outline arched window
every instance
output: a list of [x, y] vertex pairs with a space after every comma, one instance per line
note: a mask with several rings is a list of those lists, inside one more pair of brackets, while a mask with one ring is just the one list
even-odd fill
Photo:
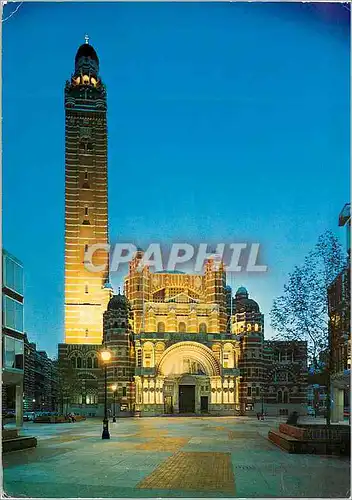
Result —
[[93, 366], [94, 368], [98, 368], [98, 358], [95, 356], [93, 360]]
[[204, 323], [200, 323], [199, 328], [199, 333], [207, 333], [207, 325]]
[[283, 403], [288, 403], [288, 393], [289, 392], [285, 391], [283, 393]]
[[163, 322], [158, 322], [157, 327], [157, 332], [162, 333], [166, 332], [165, 331], [165, 323]]
[[180, 322], [178, 326], [178, 332], [183, 333], [187, 332], [186, 331], [186, 324], [184, 322]]
[[82, 366], [82, 359], [81, 357], [77, 357], [77, 368], [81, 368]]
[[87, 362], [87, 366], [88, 370], [90, 367], [91, 369], [93, 364], [92, 361], [92, 357], [90, 357], [92, 356], [88, 357]]
[[143, 366], [149, 368], [153, 366], [154, 366], [154, 360], [153, 345], [149, 342], [148, 342], [144, 344], [143, 351]]

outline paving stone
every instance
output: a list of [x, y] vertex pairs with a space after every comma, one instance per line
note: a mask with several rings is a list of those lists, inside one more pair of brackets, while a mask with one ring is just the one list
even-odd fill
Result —
[[274, 419], [263, 422], [244, 417], [176, 418], [155, 418], [123, 419], [115, 424], [110, 423], [110, 440], [101, 440], [102, 423], [100, 419], [91, 419], [73, 424], [25, 424], [22, 434], [38, 437], [38, 448], [5, 454], [3, 458], [5, 491], [13, 497], [55, 498], [139, 498], [167, 498], [228, 497], [263, 498], [274, 497], [347, 498], [350, 487], [350, 465], [347, 457], [331, 457], [312, 455], [295, 455], [284, 452], [267, 440], [267, 431], [279, 425]]
[[151, 489], [156, 488], [167, 489], [209, 491], [234, 493], [235, 485], [230, 456], [230, 454], [209, 452], [178, 452], [169, 458], [139, 484], [137, 488], [146, 488]]

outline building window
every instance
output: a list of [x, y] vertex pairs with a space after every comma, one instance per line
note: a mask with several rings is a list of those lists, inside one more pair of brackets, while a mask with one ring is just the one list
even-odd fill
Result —
[[23, 333], [23, 304], [7, 296], [4, 296], [3, 305], [3, 309], [4, 327]]
[[187, 332], [186, 331], [186, 324], [184, 322], [180, 322], [178, 326], [178, 332], [183, 333]]
[[87, 328], [85, 331], [85, 337], [88, 337], [88, 334], [89, 332]]
[[88, 207], [85, 207], [85, 216], [88, 216]]
[[280, 389], [277, 394], [277, 401], [278, 403], [282, 403], [282, 392]]
[[88, 294], [88, 284], [85, 284], [85, 293]]
[[151, 353], [145, 353], [145, 367], [150, 367], [151, 365]]
[[259, 397], [259, 392], [260, 388], [258, 387], [256, 387], [256, 397]]
[[23, 295], [23, 267], [19, 263], [14, 260], [5, 252], [3, 255], [3, 285], [8, 288], [22, 295]]
[[98, 368], [98, 358], [95, 356], [93, 360], [93, 368]]
[[207, 333], [207, 325], [205, 323], [201, 323], [199, 326], [199, 333]]
[[247, 389], [247, 396], [250, 397], [252, 396], [252, 390], [251, 386], [248, 386]]
[[137, 354], [137, 366], [140, 367], [142, 366], [142, 353], [141, 349], [138, 349]]
[[77, 357], [77, 368], [81, 368], [82, 366], [82, 359], [81, 357]]
[[127, 389], [128, 388], [124, 387], [122, 389], [122, 396], [125, 397], [126, 397], [127, 393]]
[[6, 335], [4, 337], [4, 349], [3, 354], [4, 360], [3, 365], [5, 369], [14, 369], [23, 370], [24, 363], [23, 360], [23, 341]]
[[90, 368], [92, 368], [92, 357], [88, 357], [87, 362], [87, 366], [88, 370]]
[[85, 244], [84, 250], [86, 254], [88, 251], [88, 244]]
[[126, 375], [126, 369], [124, 366], [122, 369], [122, 376], [125, 377]]
[[166, 332], [165, 331], [165, 323], [161, 322], [158, 322], [157, 327], [157, 332], [162, 333]]
[[88, 180], [88, 172], [86, 168], [85, 173], [85, 180]]
[[283, 403], [288, 403], [288, 393], [289, 392], [285, 391], [283, 393]]

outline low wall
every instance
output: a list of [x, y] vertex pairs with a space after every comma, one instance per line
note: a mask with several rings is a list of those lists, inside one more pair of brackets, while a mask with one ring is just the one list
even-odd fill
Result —
[[[61, 423], [67, 423], [71, 421], [69, 419], [64, 417], [65, 416], [44, 416], [42, 417], [38, 417], [34, 419], [34, 423], [56, 423], [54, 424]], [[87, 419], [83, 416], [79, 415], [75, 415], [75, 419], [77, 423], [78, 422]]]
[[269, 440], [283, 449], [291, 453], [316, 453], [328, 455], [329, 454], [350, 455], [350, 427], [343, 425], [330, 426], [309, 424], [308, 425], [302, 424], [297, 426], [286, 424], [280, 424], [278, 431], [272, 430], [268, 431], [268, 436]]

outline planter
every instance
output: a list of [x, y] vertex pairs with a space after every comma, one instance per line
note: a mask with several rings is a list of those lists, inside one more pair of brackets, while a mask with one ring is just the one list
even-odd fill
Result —
[[336, 425], [331, 426], [323, 425], [296, 425], [280, 424], [278, 431], [273, 430], [269, 431], [268, 436], [269, 440], [281, 448], [291, 453], [310, 453], [348, 455], [350, 454], [350, 426]]

